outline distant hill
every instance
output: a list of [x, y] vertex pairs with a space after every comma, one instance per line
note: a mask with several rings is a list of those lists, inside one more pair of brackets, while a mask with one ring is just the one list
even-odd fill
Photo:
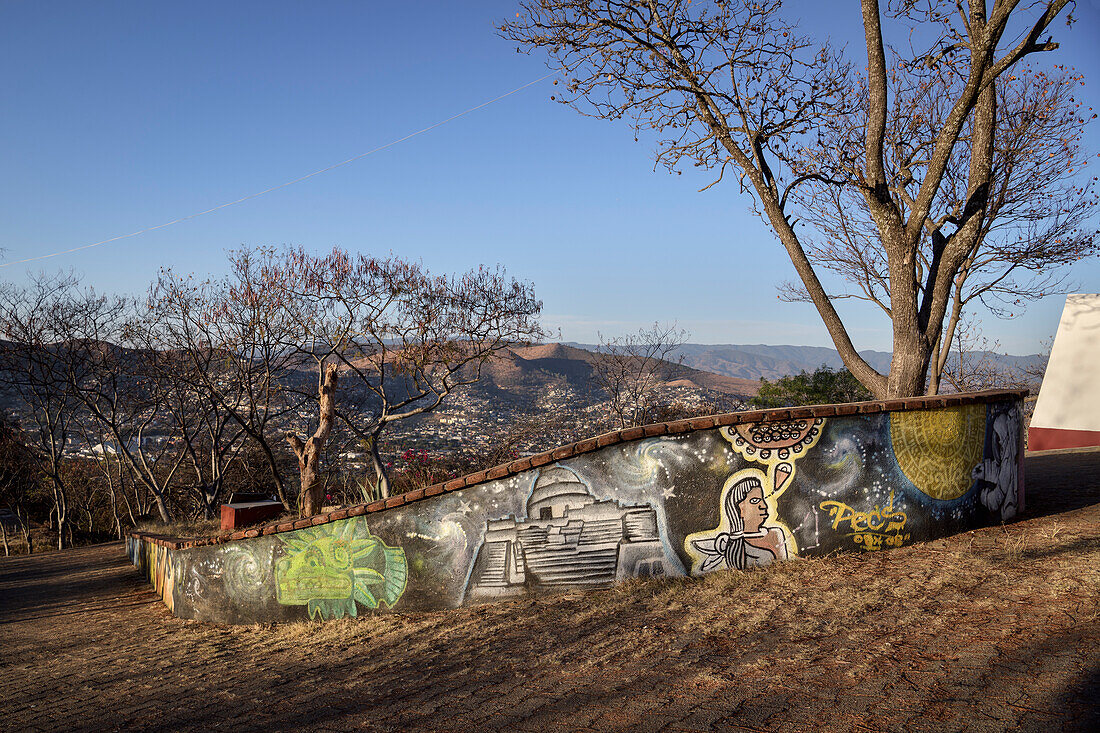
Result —
[[[574, 389], [582, 393], [596, 389], [591, 381], [592, 365], [595, 355], [591, 350], [569, 344], [551, 343], [510, 349], [500, 358], [494, 359], [483, 367], [482, 381], [477, 385], [477, 389], [485, 389], [491, 385], [504, 392], [521, 392], [532, 389], [540, 389], [548, 383], [567, 383]], [[672, 385], [684, 387], [704, 389], [740, 397], [755, 395], [759, 388], [758, 380], [742, 378], [736, 375], [717, 373], [686, 364], [684, 368], [678, 371]]]
[[[750, 379], [766, 378], [772, 380], [803, 371], [811, 372], [823, 365], [836, 369], [842, 367], [843, 363], [838, 353], [831, 348], [787, 345], [777, 346], [757, 345], [712, 345], [686, 344], [681, 349], [685, 364], [716, 373]], [[888, 370], [891, 357], [889, 353], [868, 350], [860, 353], [872, 366], [879, 371]]]
[[[684, 365], [702, 371], [745, 380], [774, 379], [803, 372], [812, 372], [823, 365], [836, 369], [844, 366], [840, 356], [834, 349], [826, 347], [750, 344], [741, 345], [729, 344], [684, 344], [680, 350]], [[1041, 355], [1014, 356], [989, 352], [977, 352], [972, 355], [977, 358], [987, 358], [1001, 368], [1023, 368], [1041, 362]], [[873, 368], [884, 374], [889, 370], [891, 356], [889, 352], [867, 350], [859, 352]], [[597, 345], [569, 343], [568, 346], [595, 351]]]

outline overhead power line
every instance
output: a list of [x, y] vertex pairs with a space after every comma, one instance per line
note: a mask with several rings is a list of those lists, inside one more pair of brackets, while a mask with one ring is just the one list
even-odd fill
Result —
[[164, 223], [96, 242], [48, 254], [31, 257], [0, 264], [0, 268], [56, 257], [129, 238], [160, 229], [205, 215], [267, 194], [349, 164], [432, 130], [519, 92], [554, 75], [552, 72], [503, 94], [421, 129], [370, 150], [347, 159], [258, 192], [185, 216], [180, 217]]

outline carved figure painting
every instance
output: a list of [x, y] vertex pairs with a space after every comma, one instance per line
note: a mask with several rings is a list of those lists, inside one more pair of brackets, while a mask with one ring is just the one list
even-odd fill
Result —
[[990, 406], [989, 424], [983, 460], [972, 469], [972, 477], [979, 485], [982, 504], [1001, 522], [1014, 518], [1018, 510], [1019, 476], [1018, 468], [1021, 439], [1021, 417], [1019, 407], [1014, 403]]
[[391, 609], [406, 590], [407, 568], [403, 549], [389, 546], [370, 534], [365, 521], [357, 517], [343, 522], [315, 527], [279, 535], [283, 543], [285, 555], [275, 563], [276, 591], [279, 603], [286, 605], [306, 605], [310, 618], [331, 619], [357, 615], [357, 603], [374, 610], [382, 604]]

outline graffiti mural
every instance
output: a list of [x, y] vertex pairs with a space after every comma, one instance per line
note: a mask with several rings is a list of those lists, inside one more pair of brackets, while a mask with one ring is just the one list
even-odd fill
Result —
[[176, 580], [176, 555], [166, 547], [149, 542], [143, 542], [132, 537], [127, 539], [127, 553], [132, 563], [141, 570], [170, 611], [175, 611]]
[[1016, 404], [991, 406], [990, 428], [986, 441], [987, 446], [984, 459], [973, 468], [971, 477], [978, 482], [982, 504], [1002, 521], [1007, 521], [1017, 514], [1019, 489], [1018, 470], [1022, 429], [1021, 412]]
[[842, 502], [831, 500], [821, 502], [820, 507], [828, 512], [832, 530], [842, 532], [848, 530], [847, 536], [852, 538], [854, 544], [865, 550], [877, 550], [886, 547], [899, 547], [910, 538], [912, 534], [902, 534], [908, 518], [904, 512], [894, 508], [894, 494], [891, 492], [887, 505], [883, 508], [877, 505], [870, 511], [858, 511]]
[[466, 594], [471, 600], [517, 596], [541, 587], [606, 588], [621, 579], [667, 575], [674, 565], [666, 559], [658, 528], [656, 511], [647, 504], [625, 505], [613, 500], [598, 500], [573, 470], [562, 467], [554, 467], [538, 473], [525, 507], [525, 516], [491, 519], [486, 524], [482, 543], [476, 554]]
[[693, 558], [692, 573], [697, 574], [719, 569], [744, 569], [765, 565], [776, 559], [787, 559], [789, 553], [787, 545], [788, 533], [778, 526], [764, 527], [770, 515], [764, 492], [766, 477], [757, 469], [748, 469], [732, 476], [723, 491], [722, 497], [723, 514], [720, 525], [713, 531], [691, 535], [686, 538], [686, 549]]
[[358, 517], [338, 524], [320, 526], [279, 535], [286, 553], [275, 565], [276, 593], [279, 603], [286, 605], [306, 605], [310, 618], [331, 619], [357, 615], [357, 603], [374, 610], [382, 604], [391, 609], [404, 593], [407, 581], [407, 568], [404, 550], [387, 545], [369, 533], [365, 521]]
[[934, 499], [943, 500], [957, 499], [972, 487], [970, 471], [981, 459], [986, 421], [986, 407], [982, 405], [967, 405], [958, 407], [932, 411], [897, 412], [890, 415], [890, 436], [894, 454], [903, 473], [916, 488]]
[[778, 498], [793, 483], [796, 461], [821, 439], [824, 417], [741, 425], [721, 429], [721, 433], [739, 454], [749, 461], [763, 465], [768, 473], [755, 468], [745, 469], [730, 476], [724, 484], [720, 500], [722, 511], [719, 526], [711, 531], [689, 535], [685, 541], [685, 549], [692, 559], [692, 572], [696, 574], [724, 568], [744, 569], [766, 565], [777, 559], [785, 559], [797, 553], [792, 531], [777, 516]]
[[379, 612], [442, 609], [569, 590], [601, 590], [625, 579], [693, 575], [722, 570], [749, 570], [800, 556], [887, 550], [1010, 519], [1022, 507], [1020, 394], [1005, 392], [1003, 397], [957, 398], [957, 406], [743, 422], [729, 415], [730, 424], [613, 442], [556, 460], [544, 456], [524, 469], [394, 507], [298, 529], [174, 550], [134, 537], [127, 550], [176, 615], [224, 623], [344, 618]]

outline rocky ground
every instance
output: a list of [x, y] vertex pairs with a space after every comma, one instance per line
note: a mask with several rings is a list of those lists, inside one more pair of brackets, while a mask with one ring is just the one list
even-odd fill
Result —
[[800, 730], [1100, 730], [1100, 450], [1031, 454], [1026, 461], [1028, 504], [1021, 521], [887, 552], [795, 561], [748, 573], [719, 572], [702, 579], [631, 582], [612, 591], [499, 604], [450, 612], [372, 617], [355, 621], [277, 626], [215, 627], [173, 618], [128, 563], [120, 543], [0, 560], [0, 730], [278, 730], [295, 729], [595, 731]]

